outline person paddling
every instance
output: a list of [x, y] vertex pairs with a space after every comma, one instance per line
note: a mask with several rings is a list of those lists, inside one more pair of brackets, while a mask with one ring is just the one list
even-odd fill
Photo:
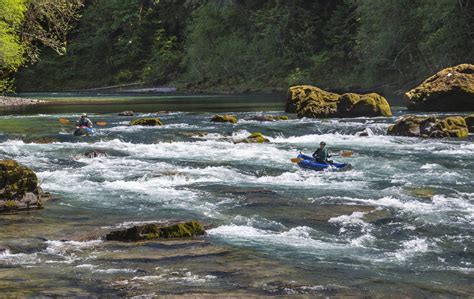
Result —
[[76, 128], [79, 129], [82, 127], [85, 127], [92, 128], [93, 124], [87, 116], [86, 112], [85, 114], [84, 112], [78, 120], [77, 120], [76, 124]]
[[327, 159], [331, 157], [331, 154], [330, 156], [326, 147], [325, 148], [326, 144], [323, 140], [323, 142], [320, 142], [320, 146], [312, 155], [316, 162], [321, 163], [328, 164], [332, 163], [332, 161]]
[[80, 118], [76, 121], [76, 129], [74, 133], [74, 135], [81, 135], [81, 129], [85, 127], [86, 128], [92, 129], [93, 124], [89, 118], [88, 118], [86, 113], [83, 113]]

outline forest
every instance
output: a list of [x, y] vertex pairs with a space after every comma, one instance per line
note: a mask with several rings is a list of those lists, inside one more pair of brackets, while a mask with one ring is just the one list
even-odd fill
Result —
[[[239, 92], [281, 90], [296, 84], [311, 84], [331, 90], [369, 90], [384, 93], [399, 94], [440, 69], [457, 64], [474, 62], [474, 2], [467, 0], [265, 0], [87, 0], [38, 1], [0, 0], [4, 4], [0, 11], [0, 81], [14, 83], [17, 91], [46, 91], [79, 90], [116, 85], [139, 84], [146, 86], [173, 85], [184, 91], [220, 91]], [[39, 39], [28, 41], [21, 33], [31, 20], [31, 10], [34, 3], [61, 2], [65, 7], [35, 14], [43, 29], [43, 35], [57, 42], [50, 42]], [[16, 16], [6, 9], [9, 3], [22, 2], [23, 6], [16, 10]], [[5, 53], [11, 53], [16, 44], [16, 54], [9, 58]]]

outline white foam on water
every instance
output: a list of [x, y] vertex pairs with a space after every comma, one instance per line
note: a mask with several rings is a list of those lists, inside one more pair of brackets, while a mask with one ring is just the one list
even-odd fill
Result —
[[399, 261], [405, 261], [414, 257], [430, 251], [435, 251], [434, 245], [429, 242], [426, 238], [414, 238], [414, 239], [403, 241], [401, 245], [401, 249], [394, 252], [390, 252], [386, 253], [387, 256], [392, 257]]
[[223, 238], [232, 242], [249, 245], [249, 243], [261, 243], [267, 245], [269, 243], [282, 246], [310, 249], [343, 249], [344, 245], [326, 242], [314, 239], [310, 235], [313, 230], [307, 226], [293, 228], [287, 231], [277, 232], [259, 229], [250, 226], [236, 225], [223, 225], [207, 231], [208, 235]]
[[84, 250], [93, 248], [99, 245], [104, 242], [102, 240], [82, 241], [67, 241], [51, 240], [46, 241], [47, 247], [43, 252], [63, 259], [60, 261], [53, 260], [49, 263], [63, 263], [70, 264], [76, 261], [82, 259], [76, 254], [80, 254]]
[[138, 272], [137, 270], [124, 268], [117, 269], [113, 268], [109, 268], [111, 269], [95, 269], [92, 271], [96, 273], [107, 274], [113, 274], [130, 273], [134, 273]]
[[9, 249], [7, 249], [0, 253], [0, 264], [13, 265], [34, 265], [40, 263], [41, 261], [37, 253], [28, 254], [22, 253], [17, 253], [15, 254], [11, 253]]

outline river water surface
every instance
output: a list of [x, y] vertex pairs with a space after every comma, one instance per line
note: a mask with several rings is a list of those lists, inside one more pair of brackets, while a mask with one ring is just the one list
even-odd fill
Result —
[[[296, 119], [292, 114], [289, 121], [261, 122], [245, 119], [257, 115], [283, 115], [283, 102], [271, 97], [253, 97], [246, 98], [196, 97], [135, 102], [129, 98], [114, 106], [89, 102], [78, 105], [57, 104], [4, 112], [0, 119], [0, 159], [15, 159], [35, 170], [45, 190], [53, 193], [55, 198], [42, 210], [1, 216], [0, 245], [9, 248], [0, 255], [0, 289], [3, 295], [106, 295], [117, 296], [185, 294], [364, 296], [456, 296], [469, 297], [474, 295], [473, 257], [474, 185], [474, 146], [472, 136], [467, 140], [434, 140], [385, 136], [386, 128], [406, 111], [395, 108], [393, 118], [313, 119]], [[137, 223], [168, 219], [197, 219], [209, 226], [207, 236], [194, 240], [124, 244], [101, 241], [94, 233], [98, 230], [115, 228]], [[351, 149], [353, 157], [336, 159], [353, 164], [354, 169], [346, 172], [318, 172], [301, 169], [289, 161], [301, 151], [311, 153], [323, 139], [332, 152]], [[99, 127], [95, 136], [87, 138], [71, 137], [72, 127], [60, 124], [58, 118], [76, 119], [82, 111], [89, 112], [92, 121], [107, 121], [107, 126]], [[240, 119], [237, 124], [211, 123], [210, 118], [216, 113], [204, 110], [213, 103], [216, 110], [233, 113]], [[160, 127], [129, 127], [127, 123], [134, 117], [161, 117], [165, 125]], [[253, 132], [260, 132], [269, 137], [271, 144], [233, 144]], [[96, 158], [87, 158], [82, 155], [90, 150], [100, 150], [108, 155]], [[141, 111], [133, 117], [119, 117], [116, 112], [122, 110]], [[42, 144], [42, 137], [52, 138], [53, 143]], [[367, 128], [368, 136], [358, 136], [358, 132]]]

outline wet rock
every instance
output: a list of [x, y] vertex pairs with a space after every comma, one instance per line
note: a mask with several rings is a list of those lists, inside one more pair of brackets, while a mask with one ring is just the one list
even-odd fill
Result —
[[259, 115], [248, 118], [246, 118], [246, 120], [259, 121], [276, 121], [287, 120], [289, 119], [288, 116], [281, 116], [263, 115]]
[[233, 115], [216, 115], [210, 120], [213, 122], [228, 122], [233, 124], [237, 123], [237, 117]]
[[405, 93], [405, 97], [407, 104], [409, 110], [426, 111], [474, 111], [474, 65], [470, 64], [461, 64], [456, 66], [447, 68], [440, 71], [434, 75], [428, 78], [417, 87]]
[[464, 118], [465, 121], [467, 126], [468, 126], [468, 129], [469, 133], [474, 133], [474, 114], [472, 114]]
[[368, 128], [366, 128], [363, 130], [358, 132], [357, 131], [355, 135], [361, 137], [363, 137], [372, 136], [373, 134], [372, 130]]
[[393, 215], [389, 210], [385, 209], [376, 209], [365, 213], [362, 217], [363, 221], [374, 223], [372, 222], [377, 222], [385, 220], [393, 219]]
[[30, 169], [13, 160], [0, 160], [0, 212], [5, 211], [21, 210], [41, 208], [44, 201], [48, 199], [47, 196], [38, 185], [38, 179], [35, 173]]
[[162, 121], [158, 118], [141, 118], [134, 120], [130, 121], [129, 125], [132, 126], [159, 126], [163, 125]]
[[257, 132], [255, 133], [253, 133], [246, 138], [241, 140], [240, 140], [233, 142], [237, 144], [240, 143], [269, 143], [270, 141], [269, 139], [262, 134]]
[[134, 116], [134, 112], [132, 111], [125, 111], [118, 113], [118, 116]]
[[405, 116], [401, 118], [393, 125], [388, 128], [388, 134], [396, 136], [420, 137], [431, 138], [440, 138], [451, 137], [464, 138], [468, 136], [469, 132], [465, 119], [459, 116], [453, 116], [444, 118], [430, 117]]
[[424, 188], [411, 187], [405, 189], [411, 194], [415, 196], [420, 198], [431, 199], [435, 194], [434, 190], [430, 188]]
[[92, 158], [105, 157], [107, 156], [107, 152], [106, 152], [102, 150], [94, 150], [92, 151], [91, 151], [84, 153], [84, 157], [88, 158]]
[[369, 117], [384, 116], [392, 116], [390, 107], [386, 99], [382, 96], [376, 93], [362, 94], [348, 93], [341, 95], [334, 93], [328, 92], [316, 87], [307, 85], [301, 86], [294, 86], [289, 89], [286, 111], [289, 112], [297, 113], [298, 117], [324, 118], [333, 117], [360, 117], [365, 116]]
[[143, 224], [120, 230], [113, 231], [105, 235], [105, 239], [111, 241], [122, 241], [126, 242], [150, 240], [154, 239], [187, 238], [206, 234], [203, 225], [197, 221], [193, 220], [188, 222], [177, 222], [159, 223], [161, 222]]

